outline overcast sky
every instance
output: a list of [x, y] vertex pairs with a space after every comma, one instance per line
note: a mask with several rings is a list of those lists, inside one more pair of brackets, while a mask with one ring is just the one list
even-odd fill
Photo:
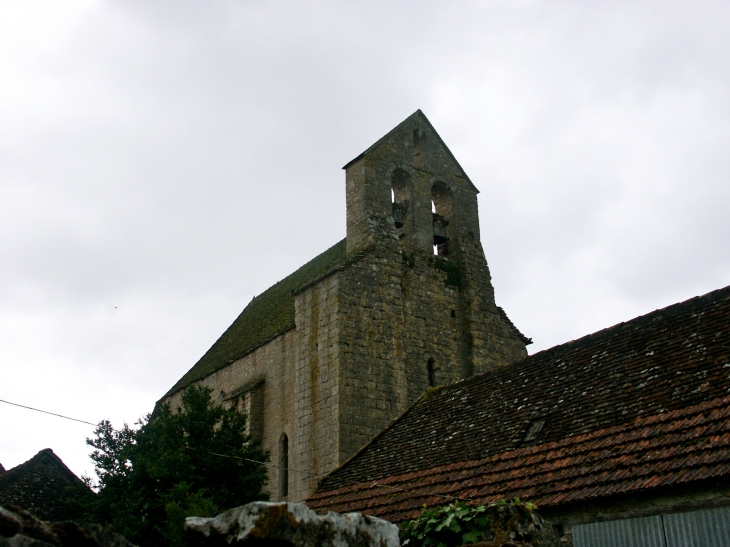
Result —
[[[534, 340], [533, 353], [730, 283], [730, 2], [399, 1], [46, 1], [0, 1], [0, 398], [93, 422], [108, 418], [117, 426], [140, 418], [201, 356], [252, 298], [345, 236], [345, 187], [342, 166], [418, 108], [423, 110], [481, 192], [479, 199], [483, 245], [491, 268], [497, 300], [520, 330]], [[0, 403], [0, 461], [8, 470], [49, 446], [78, 474], [93, 472], [84, 440], [94, 428]]]

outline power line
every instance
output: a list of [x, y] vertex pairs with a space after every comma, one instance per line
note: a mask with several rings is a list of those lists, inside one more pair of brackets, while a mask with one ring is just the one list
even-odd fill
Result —
[[305, 475], [305, 479], [313, 478], [317, 479], [318, 478], [324, 477], [328, 474], [318, 474], [307, 471], [301, 470], [291, 467], [283, 467], [267, 462], [255, 460], [238, 456], [221, 454], [209, 451], [186, 446], [185, 448], [189, 450], [206, 452], [205, 453], [221, 457], [235, 459], [263, 465], [272, 468]]
[[[271, 468], [280, 469], [285, 469], [290, 472], [304, 474], [306, 479], [313, 478], [315, 479], [326, 476], [323, 474], [314, 474], [308, 471], [304, 471], [292, 468], [285, 468], [270, 463], [237, 456], [216, 453], [206, 450], [202, 450], [202, 451], [215, 456], [235, 459], [263, 465]], [[47, 414], [69, 420], [96, 426], [97, 424], [63, 415], [8, 401], [0, 399], [0, 402], [14, 406], [39, 412]], [[198, 451], [201, 450], [190, 447], [185, 447], [186, 449]]]
[[15, 403], [0, 399], [0, 402], [19, 407], [43, 413], [51, 415], [73, 421], [84, 423], [89, 425], [96, 426], [97, 424], [82, 420], [43, 410]]
[[[263, 465], [267, 467], [305, 475], [305, 479], [313, 478], [318, 479], [326, 476], [329, 474], [319, 474], [290, 467], [283, 467], [267, 462], [236, 456], [216, 453], [206, 450], [201, 451], [215, 456], [234, 459]], [[454, 496], [433, 493], [410, 488], [400, 488], [375, 482], [370, 487], [382, 487], [401, 492], [420, 494], [426, 496], [430, 496], [453, 500], [478, 502], [479, 500]], [[15, 403], [0, 399], [0, 402], [19, 407], [47, 414], [65, 419], [90, 425], [96, 426], [97, 424], [28, 406]], [[190, 447], [185, 447], [187, 450], [200, 451], [201, 450]], [[369, 476], [367, 480], [373, 480]]]

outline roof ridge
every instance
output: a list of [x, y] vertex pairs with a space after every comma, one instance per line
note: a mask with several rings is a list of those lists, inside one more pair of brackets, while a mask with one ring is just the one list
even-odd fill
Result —
[[663, 312], [668, 312], [672, 314], [679, 314], [683, 309], [691, 304], [696, 304], [713, 296], [726, 292], [728, 293], [726, 298], [730, 298], [730, 285], [717, 289], [704, 294], [691, 297], [683, 301], [669, 305], [635, 317], [626, 321], [621, 322], [563, 343], [540, 351], [525, 358], [520, 363], [533, 358], [539, 355], [545, 355], [552, 351], [584, 343], [589, 339], [598, 339], [612, 335], [613, 333], [630, 324], [638, 324], [643, 321], [647, 321], [651, 318], [655, 318]]
[[344, 170], [353, 163], [371, 152], [389, 139], [399, 131], [404, 126], [414, 118], [419, 118], [426, 123], [428, 127], [434, 134], [447, 153], [450, 159], [455, 163], [462, 175], [475, 191], [479, 194], [479, 191], [473, 183], [459, 162], [431, 123], [421, 109], [418, 109], [410, 115], [361, 153], [343, 166]]
[[31, 469], [44, 458], [48, 458], [62, 470], [66, 474], [71, 478], [76, 480], [80, 480], [49, 447], [41, 450], [30, 459], [10, 469], [0, 476], [0, 489], [8, 486], [23, 476], [26, 471]]
[[294, 309], [294, 291], [342, 263], [346, 258], [346, 239], [342, 239], [252, 299], [239, 314], [232, 323], [194, 365], [182, 376], [158, 402], [180, 391], [192, 383], [208, 376], [227, 366], [232, 362], [245, 356], [262, 346], [265, 342], [286, 332], [295, 326]]
[[343, 271], [360, 260], [373, 251], [377, 247], [373, 244], [371, 244], [362, 249], [350, 257], [347, 258], [339, 264], [332, 267], [321, 275], [297, 289], [291, 292], [292, 295], [297, 295], [328, 277], [339, 271]]

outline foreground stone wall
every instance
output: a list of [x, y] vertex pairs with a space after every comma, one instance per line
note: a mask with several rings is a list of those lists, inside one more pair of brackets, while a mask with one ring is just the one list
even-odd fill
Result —
[[236, 545], [251, 544], [278, 547], [399, 547], [398, 528], [393, 524], [378, 518], [365, 516], [359, 513], [340, 514], [331, 512], [324, 514], [318, 514], [299, 503], [278, 503], [254, 502], [225, 512], [213, 518], [189, 517], [185, 524], [186, 543], [191, 547], [203, 547], [217, 545]]
[[79, 524], [69, 521], [63, 521], [54, 523], [42, 521], [29, 512], [14, 506], [0, 507], [0, 547], [136, 547], [123, 537], [107, 530], [97, 524]]
[[[212, 518], [188, 517], [184, 526], [185, 544], [191, 547], [212, 547], [241, 545], [267, 547], [400, 547], [399, 530], [395, 524], [359, 513], [316, 513], [300, 503], [253, 502], [224, 512]], [[0, 506], [0, 547], [136, 547], [123, 537], [95, 524], [80, 524], [69, 521], [51, 523], [42, 521], [22, 509]], [[488, 508], [489, 525], [482, 530], [482, 543], [472, 545], [481, 547], [556, 547], [560, 544], [551, 525], [534, 512], [508, 506]], [[441, 535], [437, 538], [451, 546], [460, 545]]]

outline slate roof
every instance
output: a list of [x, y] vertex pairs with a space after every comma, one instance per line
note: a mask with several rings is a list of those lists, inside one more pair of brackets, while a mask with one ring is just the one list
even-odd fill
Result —
[[61, 460], [50, 448], [42, 450], [29, 460], [11, 469], [0, 476], [0, 505], [15, 505], [27, 510], [42, 519], [52, 521], [68, 520], [80, 516], [84, 509], [78, 502], [84, 496], [92, 496], [91, 492], [85, 485]]
[[[433, 494], [451, 495], [486, 502], [503, 497], [529, 499], [543, 505], [554, 505], [665, 485], [730, 475], [730, 287], [665, 308], [531, 356], [515, 364], [448, 386], [426, 395], [355, 456], [323, 480], [308, 503], [314, 508], [342, 511], [358, 510], [397, 521], [416, 516], [422, 504], [442, 504], [450, 500]], [[526, 441], [526, 432], [539, 421], [545, 422], [534, 440]]]
[[346, 243], [344, 239], [253, 299], [232, 324], [194, 366], [166, 393], [165, 397], [169, 396], [240, 358], [261, 345], [295, 326], [294, 292], [334, 269], [346, 260]]

